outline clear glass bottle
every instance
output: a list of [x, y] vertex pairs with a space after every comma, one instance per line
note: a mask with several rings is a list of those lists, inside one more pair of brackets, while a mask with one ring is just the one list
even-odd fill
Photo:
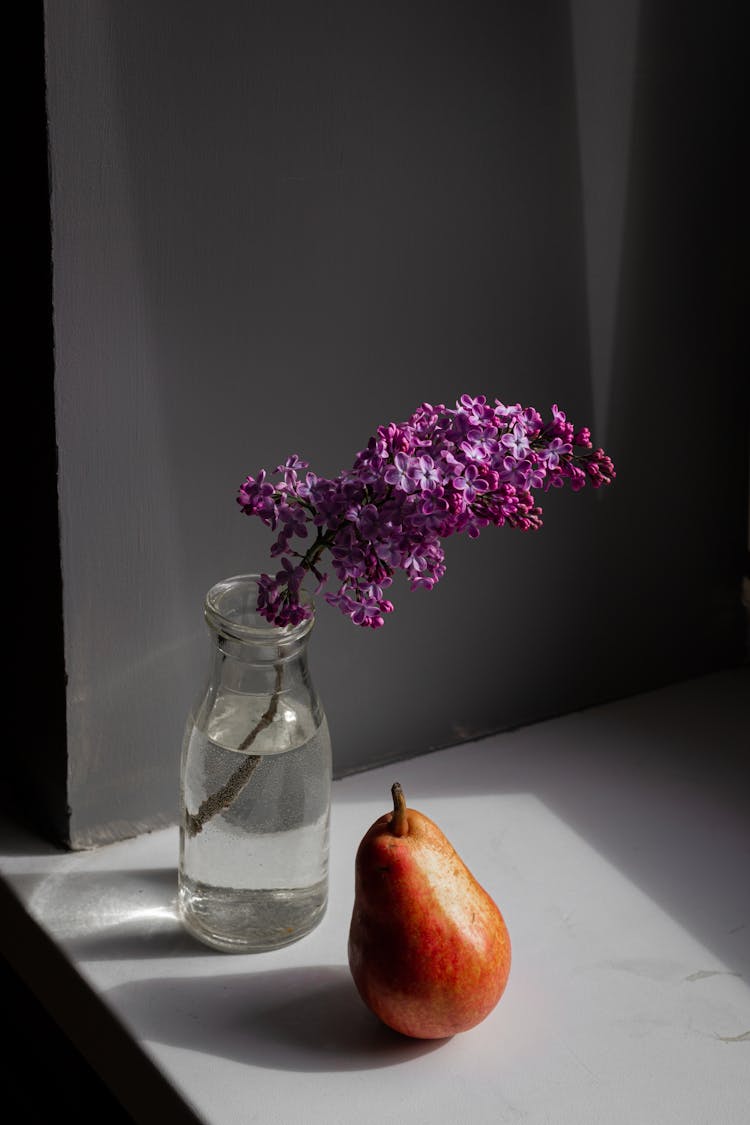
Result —
[[179, 881], [178, 905], [185, 926], [201, 941], [219, 950], [241, 952], [270, 950], [296, 941], [318, 925], [327, 905], [331, 766], [331, 748], [325, 714], [309, 673], [306, 650], [314, 618], [282, 629], [271, 625], [256, 612], [257, 575], [232, 577], [214, 586], [206, 595], [205, 616], [213, 642], [209, 682], [188, 718], [182, 752]]

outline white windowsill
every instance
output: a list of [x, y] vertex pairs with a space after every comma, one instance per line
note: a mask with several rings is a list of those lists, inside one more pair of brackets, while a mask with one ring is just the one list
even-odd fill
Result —
[[[181, 928], [174, 910], [177, 829], [170, 829], [84, 853], [60, 854], [8, 828], [0, 845], [2, 875], [23, 907], [3, 934], [8, 957], [138, 1121], [194, 1119], [213, 1125], [286, 1125], [319, 1120], [332, 1125], [471, 1121], [475, 1125], [522, 1121], [566, 1125], [746, 1125], [750, 1095], [750, 827], [747, 790], [750, 737], [750, 672], [746, 668], [707, 677], [345, 779], [334, 784], [330, 905], [317, 931], [282, 951], [251, 956], [222, 956], [195, 943]], [[489, 1018], [473, 1030], [440, 1043], [407, 1040], [383, 1028], [361, 1004], [347, 971], [346, 948], [356, 847], [369, 824], [389, 808], [391, 781], [400, 780], [410, 803], [437, 822], [505, 914], [514, 947], [508, 991]]]

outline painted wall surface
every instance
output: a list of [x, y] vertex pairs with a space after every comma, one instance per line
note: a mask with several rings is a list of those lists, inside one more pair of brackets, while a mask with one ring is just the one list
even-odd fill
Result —
[[544, 529], [536, 536], [489, 529], [479, 540], [447, 543], [448, 574], [431, 594], [395, 586], [396, 611], [379, 632], [360, 630], [322, 604], [311, 649], [313, 672], [328, 712], [338, 775], [740, 661], [745, 640], [740, 588], [747, 520], [747, 393], [737, 362], [739, 192], [733, 181], [740, 72], [730, 25], [703, 24], [698, 5], [618, 3], [349, 3], [47, 2], [47, 72], [51, 154], [59, 484], [68, 697], [68, 781], [72, 846], [83, 846], [175, 820], [181, 729], [207, 660], [202, 596], [221, 577], [268, 567], [269, 532], [240, 514], [233, 497], [245, 476], [297, 452], [324, 476], [346, 467], [379, 423], [404, 420], [419, 403], [481, 393], [546, 409], [556, 401], [616, 458], [619, 480], [606, 494], [551, 494]]

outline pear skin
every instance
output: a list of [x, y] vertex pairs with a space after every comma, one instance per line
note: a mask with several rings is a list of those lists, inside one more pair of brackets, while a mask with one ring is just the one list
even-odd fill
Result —
[[410, 1037], [428, 1039], [448, 1037], [476, 1026], [494, 1009], [503, 994], [509, 974], [511, 957], [510, 939], [501, 911], [473, 876], [439, 828], [422, 813], [406, 807], [400, 784], [393, 784], [394, 811], [379, 818], [362, 838], [355, 861], [355, 899], [349, 935], [348, 956], [352, 977], [365, 1004], [389, 1027]]

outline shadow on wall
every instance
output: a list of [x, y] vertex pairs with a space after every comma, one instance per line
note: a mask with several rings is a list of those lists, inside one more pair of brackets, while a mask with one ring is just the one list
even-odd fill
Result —
[[[632, 667], [622, 669], [621, 685], [627, 691], [742, 662], [746, 654], [746, 626], [740, 594], [747, 539], [748, 499], [748, 413], [750, 384], [738, 365], [740, 318], [743, 208], [739, 170], [743, 67], [739, 52], [739, 4], [726, 5], [720, 18], [710, 18], [700, 4], [642, 4], [638, 31], [622, 258], [607, 435], [617, 454], [618, 528], [603, 514], [602, 529], [610, 542], [604, 565], [591, 576], [595, 595], [608, 605], [607, 621], [601, 621], [597, 639], [605, 658], [613, 638], [627, 635]], [[606, 598], [614, 583], [622, 589], [622, 598]]]

